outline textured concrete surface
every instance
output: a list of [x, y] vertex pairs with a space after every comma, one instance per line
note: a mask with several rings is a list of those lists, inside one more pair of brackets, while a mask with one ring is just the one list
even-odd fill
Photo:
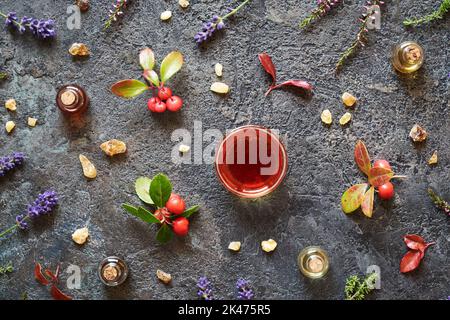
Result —
[[[227, 24], [228, 28], [200, 49], [192, 41], [203, 21], [226, 7], [226, 1], [193, 1], [187, 10], [181, 10], [175, 0], [134, 1], [126, 11], [124, 22], [104, 32], [102, 26], [111, 1], [93, 1], [91, 9], [82, 16], [82, 30], [66, 30], [66, 8], [72, 1], [42, 0], [34, 2], [4, 0], [0, 6], [3, 12], [15, 10], [17, 14], [57, 19], [58, 40], [48, 43], [0, 30], [0, 68], [11, 72], [11, 79], [0, 83], [0, 103], [13, 96], [18, 102], [18, 112], [12, 113], [0, 108], [0, 124], [12, 119], [18, 124], [14, 134], [0, 133], [0, 155], [21, 150], [28, 155], [25, 166], [0, 180], [0, 228], [5, 229], [39, 192], [52, 186], [61, 196], [60, 207], [50, 216], [37, 220], [29, 232], [17, 233], [0, 241], [0, 263], [13, 262], [15, 273], [0, 276], [0, 298], [17, 299], [25, 291], [31, 299], [48, 299], [50, 294], [33, 279], [33, 260], [53, 266], [61, 261], [64, 271], [71, 263], [82, 267], [82, 285], [80, 290], [64, 290], [78, 299], [196, 299], [195, 281], [204, 274], [214, 283], [216, 298], [233, 298], [235, 282], [239, 276], [250, 280], [259, 299], [342, 299], [346, 276], [364, 273], [368, 265], [379, 265], [382, 272], [382, 289], [371, 294], [370, 299], [442, 299], [450, 295], [449, 244], [449, 218], [435, 208], [426, 194], [426, 187], [433, 186], [445, 199], [450, 200], [449, 172], [450, 124], [448, 94], [449, 50], [449, 19], [421, 28], [406, 29], [400, 24], [404, 17], [428, 13], [439, 1], [390, 0], [384, 9], [381, 31], [371, 32], [369, 43], [344, 69], [339, 78], [333, 74], [332, 68], [340, 53], [352, 39], [358, 27], [356, 23], [363, 1], [350, 1], [305, 31], [299, 30], [296, 25], [315, 5], [315, 1], [256, 0]], [[212, 165], [176, 165], [171, 162], [171, 132], [179, 127], [192, 130], [194, 121], [202, 121], [204, 130], [211, 128], [224, 130], [251, 123], [279, 129], [288, 136], [289, 172], [282, 186], [271, 195], [257, 201], [240, 200], [221, 188]], [[139, 203], [133, 185], [137, 176], [151, 176], [161, 171], [169, 174], [177, 192], [186, 196], [189, 204], [201, 204], [201, 213], [192, 219], [190, 236], [162, 246], [154, 242], [155, 230], [120, 210], [121, 202]], [[138, 51], [145, 46], [151, 47], [159, 59], [176, 48], [184, 52], [186, 64], [170, 86], [187, 102], [181, 114], [152, 115], [147, 110], [145, 96], [127, 102], [112, 95], [108, 88], [117, 80], [139, 76]], [[365, 180], [353, 162], [352, 151], [357, 138], [365, 140], [372, 158], [388, 158], [397, 173], [407, 175], [407, 180], [395, 182], [396, 200], [386, 203], [376, 200], [373, 220], [364, 218], [360, 212], [348, 217], [340, 209], [340, 195], [351, 184]], [[420, 41], [426, 51], [426, 63], [415, 79], [401, 78], [393, 72], [389, 61], [391, 46], [409, 39]], [[258, 63], [257, 54], [263, 51], [270, 53], [276, 63], [280, 79], [303, 78], [315, 84], [314, 95], [308, 100], [292, 91], [276, 91], [266, 98], [264, 93], [270, 81]], [[90, 111], [78, 122], [63, 117], [54, 103], [57, 87], [67, 83], [77, 83], [85, 88], [91, 99]], [[319, 245], [329, 252], [332, 268], [325, 279], [313, 281], [306, 279], [299, 273], [296, 260], [299, 251], [307, 245]], [[407, 251], [401, 237], [407, 233], [416, 233], [437, 244], [430, 247], [419, 270], [406, 276], [399, 273], [399, 261]], [[119, 288], [105, 288], [97, 278], [96, 269], [101, 259], [112, 254], [122, 256], [129, 264], [131, 277]], [[336, 123], [345, 110], [340, 101], [340, 94], [348, 90], [359, 98], [351, 124], [343, 128]], [[226, 98], [209, 93], [209, 84], [217, 79], [212, 68], [217, 61], [224, 65], [223, 81], [231, 85], [232, 91]], [[112, 138], [124, 140], [130, 149], [127, 155], [110, 159], [99, 150], [99, 143]], [[98, 179], [89, 182], [82, 176], [78, 153], [83, 153], [95, 163], [99, 172]], [[416, 147], [407, 136], [415, 122], [429, 131], [429, 141]], [[85, 42], [93, 52], [89, 59], [74, 59], [66, 52], [73, 42]], [[92, 237], [86, 245], [79, 247], [70, 240], [73, 230], [88, 225]], [[259, 242], [269, 238], [277, 239], [279, 246], [273, 254], [262, 253]], [[157, 268], [173, 274], [173, 285], [165, 286], [154, 277]], [[320, 112], [327, 108], [331, 110], [336, 122], [329, 128], [320, 123]], [[243, 243], [241, 253], [233, 254], [227, 250], [228, 242], [237, 240]], [[426, 163], [434, 150], [438, 150], [441, 162], [432, 168]], [[161, 22], [158, 15], [168, 8], [174, 12], [170, 22]], [[28, 116], [38, 117], [38, 126], [32, 129], [25, 124]], [[63, 284], [69, 274], [62, 273]]]

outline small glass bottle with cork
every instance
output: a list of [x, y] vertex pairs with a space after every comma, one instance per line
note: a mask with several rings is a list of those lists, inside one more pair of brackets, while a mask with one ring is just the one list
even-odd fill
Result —
[[298, 257], [298, 262], [299, 268], [303, 275], [309, 278], [314, 279], [320, 278], [326, 275], [328, 271], [329, 267], [329, 260], [326, 252], [321, 248], [317, 246], [310, 246], [303, 249], [300, 253]]
[[128, 268], [125, 261], [115, 256], [111, 256], [106, 258], [100, 262], [98, 272], [100, 279], [105, 285], [110, 286], [117, 286], [123, 283], [126, 279], [128, 275]]
[[411, 41], [406, 41], [396, 46], [393, 51], [392, 59], [392, 63], [394, 67], [398, 72], [403, 73], [411, 73], [416, 71], [423, 65], [424, 59], [424, 52], [422, 48], [418, 43]]

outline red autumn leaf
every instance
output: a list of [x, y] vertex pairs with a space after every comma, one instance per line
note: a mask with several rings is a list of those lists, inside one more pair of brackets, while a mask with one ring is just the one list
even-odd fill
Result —
[[72, 297], [69, 296], [65, 294], [61, 291], [54, 285], [51, 286], [51, 290], [50, 292], [52, 296], [55, 300], [72, 300]]
[[280, 88], [286, 86], [291, 86], [304, 89], [304, 90], [309, 91], [313, 89], [313, 86], [307, 82], [302, 80], [289, 80], [282, 83], [276, 85], [272, 85], [266, 93], [265, 95], [267, 96], [272, 90]]
[[368, 180], [369, 179], [370, 184], [375, 187], [378, 187], [390, 181], [391, 179], [394, 175], [393, 171], [385, 168], [379, 167], [374, 167], [369, 170]]
[[34, 271], [35, 279], [40, 283], [43, 285], [47, 285], [50, 283], [48, 279], [44, 276], [42, 272], [42, 268], [40, 264], [36, 262], [35, 265]]
[[276, 80], [276, 69], [274, 65], [270, 56], [266, 53], [262, 53], [258, 55], [259, 60], [266, 72], [270, 74], [271, 75], [273, 80], [272, 84], [275, 84]]
[[426, 244], [423, 238], [417, 235], [411, 234], [409, 235], [405, 235], [404, 237], [404, 241], [408, 248], [415, 250], [424, 251], [425, 247], [426, 249]]
[[420, 264], [421, 260], [423, 256], [421, 251], [413, 250], [409, 250], [404, 256], [401, 261], [400, 266], [400, 270], [402, 273], [406, 273], [415, 270]]
[[51, 270], [47, 269], [46, 268], [45, 273], [48, 277], [50, 277], [52, 282], [56, 283], [58, 280], [57, 276], [54, 274], [53, 273]]
[[354, 154], [355, 161], [362, 172], [364, 172], [368, 176], [371, 169], [371, 161], [366, 147], [362, 140], [358, 140], [355, 147]]

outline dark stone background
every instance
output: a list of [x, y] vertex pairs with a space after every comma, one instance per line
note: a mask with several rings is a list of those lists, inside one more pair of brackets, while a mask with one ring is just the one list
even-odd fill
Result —
[[[449, 18], [421, 28], [405, 29], [400, 23], [405, 17], [429, 13], [441, 1], [388, 1], [383, 12], [382, 30], [371, 33], [369, 43], [344, 69], [338, 78], [332, 73], [333, 65], [358, 30], [357, 19], [364, 1], [349, 1], [306, 31], [299, 30], [296, 25], [315, 5], [315, 1], [256, 0], [228, 23], [228, 28], [199, 49], [192, 40], [202, 22], [216, 13], [224, 12], [226, 1], [192, 1], [188, 10], [181, 10], [176, 0], [133, 1], [126, 12], [124, 21], [104, 32], [101, 28], [112, 0], [92, 1], [91, 9], [82, 16], [82, 29], [70, 31], [66, 27], [66, 8], [72, 1], [51, 0], [31, 1], [4, 0], [0, 7], [3, 12], [14, 10], [20, 15], [56, 18], [59, 32], [56, 41], [45, 43], [2, 30], [0, 34], [0, 68], [12, 73], [10, 79], [0, 84], [0, 103], [13, 96], [18, 102], [18, 111], [13, 113], [0, 108], [1, 127], [11, 118], [18, 123], [14, 133], [8, 136], [1, 128], [0, 141], [1, 156], [19, 150], [29, 155], [25, 165], [0, 181], [0, 228], [5, 229], [36, 195], [47, 188], [55, 188], [61, 196], [60, 207], [50, 216], [37, 220], [28, 232], [19, 232], [0, 242], [0, 263], [14, 262], [15, 272], [0, 277], [0, 298], [17, 299], [26, 291], [31, 299], [48, 299], [50, 294], [33, 279], [33, 260], [53, 266], [60, 262], [65, 270], [71, 263], [82, 267], [82, 289], [66, 291], [78, 299], [196, 299], [195, 283], [199, 276], [206, 275], [214, 283], [216, 298], [234, 298], [237, 277], [249, 278], [260, 299], [342, 299], [346, 276], [364, 273], [367, 266], [377, 264], [382, 270], [382, 289], [371, 294], [370, 299], [445, 299], [449, 294], [449, 218], [435, 208], [425, 192], [430, 184], [446, 199], [450, 199], [449, 172], [449, 113], [448, 90], [449, 54]], [[179, 127], [192, 130], [194, 121], [203, 121], [203, 129], [217, 128], [223, 131], [250, 123], [279, 129], [288, 135], [289, 173], [281, 187], [271, 195], [257, 201], [247, 201], [234, 197], [220, 186], [212, 165], [176, 165], [171, 162], [171, 132]], [[123, 202], [140, 203], [134, 192], [134, 181], [139, 175], [151, 176], [162, 171], [169, 175], [178, 193], [186, 196], [188, 204], [201, 204], [201, 213], [192, 219], [190, 236], [162, 246], [154, 242], [155, 230], [123, 212], [119, 206]], [[145, 96], [127, 102], [112, 95], [108, 88], [117, 80], [139, 76], [138, 51], [145, 46], [151, 47], [159, 59], [174, 49], [182, 50], [187, 62], [170, 86], [186, 100], [184, 110], [177, 114], [152, 115], [147, 110]], [[373, 158], [388, 158], [397, 173], [408, 175], [408, 180], [395, 181], [396, 192], [395, 201], [384, 203], [377, 199], [373, 219], [367, 219], [359, 212], [347, 217], [340, 209], [340, 196], [346, 188], [365, 179], [354, 164], [352, 152], [357, 138], [365, 141]], [[392, 45], [411, 39], [420, 42], [425, 49], [426, 63], [414, 79], [405, 79], [395, 74], [389, 61]], [[57, 88], [65, 83], [77, 83], [85, 88], [91, 99], [91, 107], [81, 123], [64, 118], [53, 103]], [[263, 95], [270, 81], [257, 61], [257, 53], [270, 52], [277, 66], [280, 79], [303, 78], [315, 85], [314, 95], [309, 100], [291, 91], [275, 91], [267, 98]], [[299, 251], [307, 245], [320, 245], [329, 252], [332, 268], [325, 279], [312, 281], [299, 274], [296, 259]], [[407, 251], [401, 237], [407, 233], [416, 233], [437, 244], [430, 248], [419, 270], [407, 275], [399, 274], [399, 261]], [[105, 288], [98, 279], [96, 271], [100, 259], [113, 254], [121, 256], [128, 262], [131, 272], [129, 280], [119, 288]], [[351, 124], [342, 128], [337, 121], [346, 110], [339, 99], [343, 91], [350, 91], [359, 98]], [[112, 138], [125, 140], [129, 150], [126, 156], [110, 159], [99, 150], [99, 143]], [[210, 93], [209, 86], [216, 78], [212, 67], [217, 61], [224, 65], [223, 81], [231, 85], [232, 91], [226, 98]], [[83, 153], [95, 163], [99, 173], [96, 180], [88, 181], [83, 177], [78, 159], [78, 153]], [[414, 145], [407, 135], [415, 122], [428, 129], [429, 139], [420, 146]], [[74, 59], [66, 52], [73, 42], [85, 42], [93, 55], [87, 59]], [[72, 231], [87, 224], [92, 235], [86, 245], [79, 247], [71, 239]], [[262, 253], [259, 241], [274, 238], [280, 244], [273, 254]], [[173, 285], [165, 286], [155, 278], [157, 268], [173, 274]], [[330, 128], [321, 125], [320, 112], [330, 108], [335, 120]], [[242, 240], [242, 251], [234, 255], [227, 250], [228, 242]], [[432, 168], [426, 163], [434, 150], [438, 150], [441, 162]], [[174, 12], [171, 22], [161, 22], [158, 15], [168, 8]], [[25, 123], [28, 116], [38, 117], [38, 126], [30, 129]], [[63, 284], [69, 274], [62, 273]]]

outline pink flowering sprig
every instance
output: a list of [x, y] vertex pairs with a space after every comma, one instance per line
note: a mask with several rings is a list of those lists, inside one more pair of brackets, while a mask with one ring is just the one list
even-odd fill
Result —
[[113, 3], [112, 8], [113, 9], [109, 10], [109, 16], [104, 26], [104, 30], [110, 27], [112, 23], [118, 20], [124, 13], [123, 11], [126, 7], [129, 1], [130, 0], [116, 0], [114, 4]]
[[369, 30], [366, 27], [368, 22], [373, 18], [373, 14], [368, 14], [367, 12], [371, 5], [382, 5], [385, 3], [380, 0], [374, 0], [370, 1], [367, 1], [364, 7], [366, 11], [359, 19], [360, 27], [355, 39], [351, 44], [341, 55], [337, 63], [335, 68], [338, 73], [346, 61], [353, 55], [354, 55], [358, 48], [364, 47], [367, 40], [367, 34]]
[[327, 14], [330, 10], [340, 3], [340, 0], [317, 0], [317, 7], [304, 19], [302, 21], [299, 26], [303, 28], [311, 24], [311, 23]]
[[428, 191], [428, 193], [431, 199], [437, 208], [441, 210], [449, 216], [450, 216], [450, 204], [447, 202], [441, 197], [432, 190], [434, 189], [429, 188]]

